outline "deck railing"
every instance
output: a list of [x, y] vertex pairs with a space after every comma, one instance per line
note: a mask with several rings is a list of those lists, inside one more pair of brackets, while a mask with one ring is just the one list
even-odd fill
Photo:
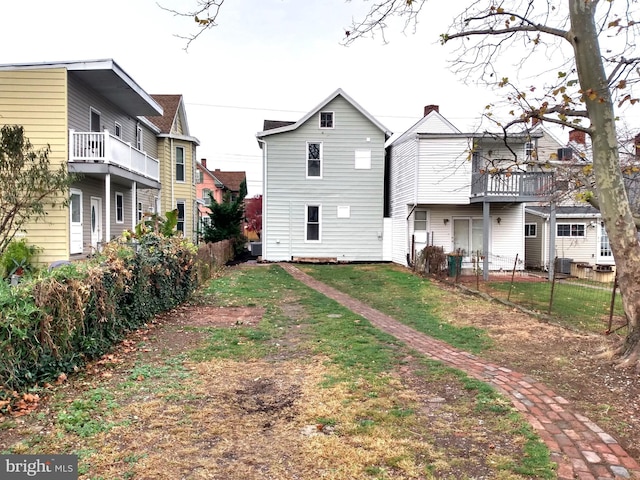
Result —
[[487, 196], [532, 197], [542, 197], [551, 195], [553, 191], [553, 173], [541, 172], [504, 172], [498, 173], [480, 172], [472, 173], [471, 197]]
[[159, 160], [150, 156], [145, 152], [138, 150], [130, 144], [111, 134], [106, 130], [102, 132], [78, 132], [70, 130], [69, 138], [70, 152], [69, 162], [86, 162], [109, 163], [122, 167], [155, 180], [159, 180]]

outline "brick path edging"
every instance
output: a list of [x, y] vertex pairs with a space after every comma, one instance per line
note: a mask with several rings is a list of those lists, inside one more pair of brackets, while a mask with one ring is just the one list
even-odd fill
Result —
[[395, 337], [422, 354], [445, 363], [493, 386], [512, 401], [513, 405], [522, 413], [551, 451], [552, 460], [558, 464], [557, 476], [561, 480], [593, 480], [640, 479], [640, 465], [619, 444], [616, 440], [587, 418], [572, 410], [569, 402], [535, 379], [501, 366], [496, 365], [419, 332], [351, 297], [309, 276], [291, 264], [281, 263], [281, 267], [297, 280], [316, 290], [370, 321], [374, 326]]

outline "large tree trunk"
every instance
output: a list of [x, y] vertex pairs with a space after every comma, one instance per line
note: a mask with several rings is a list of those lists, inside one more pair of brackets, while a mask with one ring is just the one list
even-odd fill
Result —
[[639, 324], [640, 306], [640, 247], [634, 220], [625, 188], [619, 162], [619, 153], [613, 104], [598, 42], [598, 33], [594, 19], [595, 10], [598, 2], [591, 0], [569, 0], [571, 28], [569, 32], [569, 40], [574, 47], [577, 71], [581, 88], [584, 94], [589, 117], [593, 152], [593, 168], [602, 217], [605, 225], [616, 264], [616, 269], [625, 312], [629, 321], [628, 334], [623, 345], [616, 353], [619, 364], [625, 366], [640, 366], [640, 328]]

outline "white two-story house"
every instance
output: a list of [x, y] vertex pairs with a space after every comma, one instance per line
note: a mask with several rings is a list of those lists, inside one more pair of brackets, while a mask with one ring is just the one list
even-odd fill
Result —
[[263, 156], [263, 209], [262, 258], [266, 261], [377, 261], [390, 259], [390, 237], [385, 239], [383, 212], [384, 170], [384, 144], [392, 133], [342, 90], [338, 89], [296, 122], [265, 121], [264, 130], [256, 134]]
[[473, 266], [474, 259], [481, 259], [480, 267], [486, 275], [490, 269], [506, 268], [500, 258], [521, 259], [518, 268], [524, 268], [524, 244], [525, 202], [548, 200], [553, 184], [553, 175], [545, 172], [527, 172], [527, 164], [535, 148], [535, 138], [528, 134], [503, 136], [480, 132], [472, 133], [462, 132], [440, 114], [438, 105], [425, 106], [424, 117], [388, 145], [389, 199], [393, 233], [393, 261], [403, 265], [411, 264], [419, 251], [427, 245], [441, 246], [446, 253], [462, 255], [462, 268]]

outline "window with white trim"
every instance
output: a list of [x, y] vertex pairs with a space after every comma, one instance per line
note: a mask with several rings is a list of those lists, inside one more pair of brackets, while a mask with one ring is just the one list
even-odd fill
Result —
[[355, 158], [354, 169], [371, 169], [371, 150], [355, 150]]
[[533, 142], [526, 142], [524, 147], [525, 151], [525, 161], [529, 162], [533, 160], [535, 156], [535, 143]]
[[141, 202], [137, 202], [137, 218], [138, 222], [142, 221], [143, 215], [143, 203]]
[[322, 142], [307, 142], [307, 170], [306, 174], [307, 178], [322, 178], [322, 164], [323, 146]]
[[124, 197], [123, 193], [117, 192], [115, 194], [115, 207], [116, 219], [116, 223], [124, 223]]
[[604, 227], [604, 223], [602, 221], [601, 224], [599, 243], [599, 257], [613, 257], [609, 239], [608, 235]]
[[524, 230], [525, 238], [536, 238], [537, 236], [537, 224], [535, 223], [526, 223], [524, 227], [525, 228]]
[[330, 129], [334, 128], [334, 112], [330, 111], [322, 111], [324, 112], [320, 112], [320, 128], [325, 128]]
[[185, 182], [185, 154], [184, 147], [180, 146], [175, 146], [175, 180], [178, 182]]
[[306, 232], [305, 238], [307, 242], [319, 242], [321, 237], [320, 235], [321, 231], [321, 205], [306, 205], [306, 212], [305, 216]]
[[139, 151], [143, 151], [143, 133], [142, 128], [139, 124], [136, 128], [136, 147]]
[[557, 237], [585, 237], [585, 223], [578, 223], [570, 224], [558, 223], [557, 226]]
[[116, 137], [121, 138], [122, 136], [122, 127], [120, 123], [116, 121], [114, 127], [114, 133]]
[[183, 200], [181, 200], [176, 202], [176, 207], [178, 211], [177, 218], [177, 222], [176, 229], [184, 235], [185, 231], [185, 210], [186, 202]]
[[416, 210], [414, 213], [414, 231], [427, 231], [427, 210]]

